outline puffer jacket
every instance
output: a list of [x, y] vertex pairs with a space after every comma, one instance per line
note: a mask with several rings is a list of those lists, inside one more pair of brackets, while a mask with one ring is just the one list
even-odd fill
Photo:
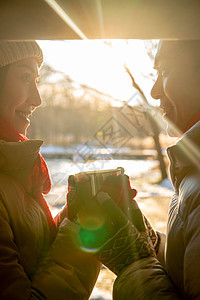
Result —
[[167, 149], [170, 162], [170, 173], [175, 192], [169, 208], [167, 232], [165, 250], [165, 263], [166, 267], [165, 270], [156, 258], [146, 258], [130, 265], [115, 281], [113, 291], [114, 299], [187, 299], [200, 299], [200, 278], [199, 274], [200, 266], [200, 147], [200, 122], [198, 122], [188, 131], [183, 136], [176, 144]]
[[11, 300], [46, 299], [50, 300], [65, 299], [88, 299], [98, 276], [100, 268], [100, 263], [92, 256], [79, 250], [74, 243], [74, 237], [76, 233], [72, 223], [59, 215], [56, 219], [61, 222], [56, 237], [52, 243], [50, 240], [50, 233], [48, 223], [45, 214], [38, 203], [26, 191], [23, 186], [23, 180], [29, 173], [38, 154], [41, 145], [41, 141], [30, 141], [9, 143], [11, 142], [0, 141], [0, 299], [7, 300]]

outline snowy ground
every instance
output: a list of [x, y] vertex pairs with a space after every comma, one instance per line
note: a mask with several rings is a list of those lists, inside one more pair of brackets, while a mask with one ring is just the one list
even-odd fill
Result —
[[[170, 199], [174, 192], [169, 179], [160, 182], [160, 173], [158, 167], [158, 162], [150, 160], [115, 160], [101, 161], [88, 164], [75, 164], [69, 161], [63, 159], [57, 160], [47, 160], [51, 175], [52, 183], [52, 189], [50, 194], [48, 195], [47, 200], [51, 207], [53, 215], [55, 215], [63, 205], [65, 202], [67, 187], [67, 180], [69, 175], [82, 171], [96, 169], [108, 169], [115, 168], [120, 166], [124, 167], [126, 175], [129, 175], [131, 181], [131, 185], [138, 190], [137, 200], [139, 205], [143, 212], [148, 218], [154, 227], [159, 231], [166, 232], [167, 213]], [[92, 294], [89, 300], [112, 300], [112, 286], [115, 278], [114, 274], [105, 268], [102, 268], [96, 284]]]

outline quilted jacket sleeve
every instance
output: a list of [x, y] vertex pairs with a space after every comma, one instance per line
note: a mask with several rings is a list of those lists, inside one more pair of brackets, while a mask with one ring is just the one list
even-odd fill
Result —
[[115, 281], [113, 291], [113, 299], [118, 300], [140, 299], [149, 300], [153, 299], [158, 300], [162, 299], [171, 300], [182, 299], [178, 293], [167, 275], [165, 271], [157, 259], [152, 257], [149, 257], [133, 263], [120, 274]]
[[48, 300], [63, 299], [88, 299], [91, 293], [99, 273], [101, 265], [93, 256], [81, 250], [76, 246], [75, 242], [77, 234], [76, 228], [76, 224], [72, 223], [68, 219], [64, 219], [59, 228], [59, 230], [50, 250], [36, 273], [32, 281], [32, 286], [35, 290], [45, 295]]
[[[200, 200], [199, 183], [200, 175], [190, 177], [190, 175], [181, 182], [179, 193], [179, 212], [182, 224], [180, 229], [183, 233], [183, 237], [184, 245], [180, 245], [181, 249], [184, 253], [183, 258], [183, 285], [182, 294], [184, 295], [184, 299], [200, 299], [200, 280], [199, 276], [200, 258]], [[147, 258], [130, 265], [116, 280], [114, 286], [114, 299], [181, 299], [180, 294], [175, 289], [165, 271], [157, 260], [153, 258]], [[173, 276], [181, 276], [178, 272]], [[175, 259], [173, 264], [176, 264]]]
[[32, 294], [32, 299], [34, 299], [34, 293], [31, 293], [31, 284], [22, 267], [19, 263], [19, 259], [18, 250], [16, 245], [14, 241], [12, 230], [9, 224], [9, 218], [6, 210], [1, 201], [0, 202], [0, 288], [0, 299], [8, 300], [12, 299], [21, 300], [30, 299], [31, 295]]
[[184, 261], [184, 272], [183, 270], [184, 278], [184, 292], [187, 299], [200, 299], [200, 279], [199, 275], [200, 263], [200, 221], [199, 223], [200, 217], [200, 192], [198, 192], [195, 197], [191, 196], [189, 200], [190, 206], [189, 210], [187, 210], [187, 215], [185, 215], [186, 219], [184, 231], [185, 248]]
[[74, 245], [72, 238], [73, 232], [68, 224], [61, 226], [56, 238], [53, 243], [48, 253], [35, 274], [34, 278], [30, 279], [28, 277], [20, 263], [19, 253], [14, 238], [7, 211], [4, 206], [3, 202], [0, 201], [0, 299], [9, 300], [23, 300], [38, 299], [42, 300], [46, 299], [50, 300], [65, 299], [88, 299], [96, 281], [101, 265], [96, 259], [85, 253], [77, 249]]

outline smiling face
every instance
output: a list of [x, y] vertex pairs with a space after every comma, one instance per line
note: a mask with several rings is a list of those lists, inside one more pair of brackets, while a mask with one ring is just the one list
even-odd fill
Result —
[[30, 58], [24, 59], [9, 65], [3, 84], [3, 85], [0, 89], [0, 118], [1, 118], [7, 121], [21, 133], [26, 135], [26, 130], [30, 123], [29, 117], [35, 109], [37, 107], [41, 104], [41, 99], [37, 87], [37, 80], [39, 76], [38, 69], [38, 64], [36, 58]]
[[169, 135], [174, 136], [178, 135], [174, 131], [172, 124], [176, 126], [181, 132], [184, 132], [194, 117], [200, 110], [200, 101], [199, 97], [200, 93], [200, 60], [199, 55], [194, 54], [199, 52], [194, 48], [200, 47], [198, 43], [196, 45], [191, 43], [194, 47], [190, 47], [190, 41], [163, 41], [159, 43], [158, 51], [155, 60], [155, 67], [158, 72], [158, 77], [152, 89], [151, 94], [154, 99], [160, 99], [160, 106], [163, 110], [164, 118], [168, 124], [167, 130]]

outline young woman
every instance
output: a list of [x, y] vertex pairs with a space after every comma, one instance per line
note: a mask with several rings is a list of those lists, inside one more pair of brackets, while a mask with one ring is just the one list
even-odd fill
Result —
[[38, 140], [27, 140], [26, 131], [30, 123], [29, 117], [42, 102], [37, 87], [37, 82], [39, 75], [39, 70], [43, 61], [42, 51], [35, 41], [22, 41], [18, 42], [0, 41], [0, 48], [0, 299], [8, 300], [15, 299], [23, 300], [34, 299], [88, 299], [99, 273], [100, 265], [94, 258], [78, 250], [73, 244], [73, 228], [66, 218], [66, 206], [54, 220], [43, 195], [49, 192], [51, 184], [46, 164], [39, 152], [42, 141]]

